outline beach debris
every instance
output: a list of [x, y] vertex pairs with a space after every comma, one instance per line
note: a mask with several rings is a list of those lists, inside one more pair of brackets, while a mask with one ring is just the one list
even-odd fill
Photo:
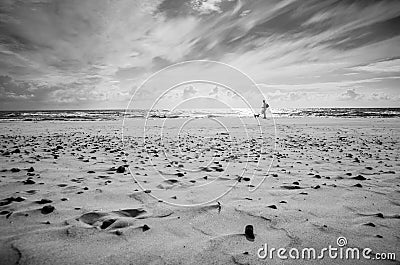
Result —
[[21, 202], [27, 199], [23, 197], [10, 197], [0, 201], [0, 206], [4, 206], [12, 203], [13, 202]]
[[253, 225], [246, 225], [245, 230], [246, 239], [250, 241], [254, 241], [255, 237], [254, 232]]
[[100, 227], [101, 229], [105, 229], [109, 227], [111, 225], [117, 220], [115, 219], [108, 219], [104, 221]]
[[361, 180], [366, 180], [366, 178], [365, 177], [361, 175], [356, 175], [358, 176], [351, 178], [353, 179], [363, 181]]
[[38, 204], [43, 204], [52, 203], [52, 200], [48, 199], [42, 199], [38, 201], [35, 202]]
[[37, 183], [31, 178], [29, 178], [24, 181], [22, 182], [26, 185], [31, 185]]
[[44, 214], [48, 214], [54, 211], [55, 209], [55, 207], [51, 205], [47, 205], [45, 206], [41, 209], [41, 213]]
[[118, 173], [124, 173], [125, 171], [125, 167], [123, 166], [119, 166], [116, 171]]
[[375, 216], [380, 218], [384, 218], [384, 215], [381, 213], [376, 213]]

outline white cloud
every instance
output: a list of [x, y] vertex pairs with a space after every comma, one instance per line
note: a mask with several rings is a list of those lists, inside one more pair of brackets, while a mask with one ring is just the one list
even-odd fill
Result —
[[338, 100], [345, 101], [352, 101], [361, 99], [365, 96], [362, 94], [360, 94], [355, 91], [355, 89], [347, 89], [347, 91], [340, 94], [338, 98]]
[[390, 60], [372, 63], [367, 65], [353, 67], [350, 69], [358, 71], [377, 72], [400, 72], [400, 59], [392, 59], [394, 60]]

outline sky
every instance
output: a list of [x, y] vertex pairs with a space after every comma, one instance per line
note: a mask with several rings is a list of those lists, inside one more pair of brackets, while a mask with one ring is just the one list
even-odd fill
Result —
[[[136, 89], [153, 74], [171, 65], [191, 60], [207, 60], [221, 62], [245, 73], [257, 86], [270, 105], [275, 108], [319, 107], [400, 107], [400, 1], [352, 0], [113, 0], [0, 0], [0, 102], [2, 110], [73, 109], [98, 109], [125, 108], [134, 94], [135, 102], [153, 101], [166, 88], [164, 82], [155, 83], [151, 86], [143, 87], [141, 93], [135, 94]], [[196, 83], [182, 88], [187, 93], [175, 93], [174, 102], [186, 101], [191, 92], [205, 89], [210, 97], [217, 97], [223, 101], [232, 97], [232, 93], [215, 93], [214, 89], [222, 89], [216, 85], [206, 89]], [[239, 92], [254, 101], [262, 100], [250, 82], [243, 82]], [[193, 71], [200, 74], [209, 69], [206, 64], [198, 64]], [[224, 78], [233, 82], [240, 74], [228, 71]], [[222, 75], [217, 71], [211, 71], [216, 77]]]

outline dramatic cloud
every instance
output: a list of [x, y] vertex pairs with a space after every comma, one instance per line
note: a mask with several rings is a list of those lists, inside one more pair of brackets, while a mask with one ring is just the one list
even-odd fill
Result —
[[[23, 1], [3, 0], [0, 4], [0, 97], [2, 109], [75, 108], [124, 108], [135, 88], [153, 73], [169, 65], [187, 60], [205, 59], [219, 61], [235, 66], [250, 76], [257, 83], [264, 84], [260, 88], [272, 105], [278, 107], [347, 106], [398, 106], [400, 67], [400, 2], [396, 0], [377, 1], [367, 0], [312, 0], [308, 1], [292, 0], [150, 0], [146, 1], [132, 0], [27, 0]], [[144, 100], [155, 93], [152, 88], [140, 92], [140, 98]], [[219, 99], [232, 96], [225, 93], [217, 93]], [[185, 97], [190, 97], [192, 91], [188, 90]]]

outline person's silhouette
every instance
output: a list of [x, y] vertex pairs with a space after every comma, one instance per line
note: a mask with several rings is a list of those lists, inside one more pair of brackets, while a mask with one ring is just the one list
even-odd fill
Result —
[[263, 103], [262, 109], [261, 113], [263, 114], [263, 119], [266, 119], [266, 110], [267, 110], [269, 106], [268, 103], [267, 104], [264, 98]]

